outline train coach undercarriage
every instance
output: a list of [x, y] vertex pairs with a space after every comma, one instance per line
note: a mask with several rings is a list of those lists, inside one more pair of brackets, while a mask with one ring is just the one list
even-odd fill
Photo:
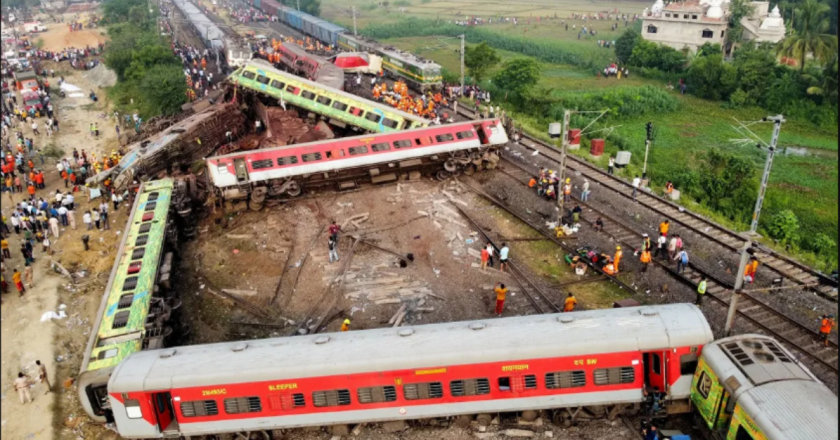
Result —
[[[624, 403], [626, 404], [586, 406], [539, 410], [530, 410], [514, 412], [467, 414], [414, 420], [381, 422], [386, 431], [399, 431], [410, 427], [446, 428], [452, 426], [468, 428], [474, 424], [480, 427], [489, 427], [496, 424], [505, 427], [523, 426], [528, 427], [540, 426], [546, 421], [550, 421], [553, 425], [567, 429], [580, 422], [599, 420], [615, 420], [621, 417], [638, 415], [642, 409], [642, 403]], [[300, 429], [313, 432], [327, 431], [334, 436], [350, 436], [355, 426], [351, 424], [336, 424], [338, 425], [316, 426], [282, 429], [266, 430], [184, 437], [188, 440], [275, 440], [296, 438], [295, 430]], [[677, 408], [685, 405], [673, 405]], [[356, 426], [364, 426], [364, 422]]]
[[332, 188], [338, 191], [343, 191], [355, 189], [366, 183], [379, 184], [392, 182], [402, 179], [415, 180], [423, 176], [433, 176], [439, 180], [445, 180], [461, 174], [472, 175], [477, 172], [496, 168], [500, 159], [498, 148], [486, 148], [462, 151], [450, 154], [442, 154], [368, 166], [344, 169], [330, 172], [302, 175], [286, 179], [272, 179], [265, 181], [251, 181], [245, 168], [237, 166], [239, 185], [218, 189], [218, 196], [226, 202], [247, 200], [250, 210], [259, 211], [269, 198], [280, 198], [293, 199], [301, 195], [306, 190]]

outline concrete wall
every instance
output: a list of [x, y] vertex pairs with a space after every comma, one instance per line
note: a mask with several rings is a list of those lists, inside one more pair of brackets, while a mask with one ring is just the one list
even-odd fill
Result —
[[[644, 19], [642, 29], [642, 36], [647, 40], [670, 46], [678, 50], [682, 50], [686, 47], [694, 51], [707, 42], [724, 45], [727, 22], [708, 22], [697, 20], [690, 20], [659, 17], [649, 17]], [[712, 33], [712, 38], [704, 38], [702, 33], [709, 29]], [[656, 33], [650, 33], [650, 26], [656, 26]]]

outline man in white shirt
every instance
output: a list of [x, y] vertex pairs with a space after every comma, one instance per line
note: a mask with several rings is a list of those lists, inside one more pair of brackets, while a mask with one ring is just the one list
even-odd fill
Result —
[[632, 196], [634, 201], [636, 201], [637, 194], [641, 184], [641, 178], [637, 175], [633, 180], [632, 182], [633, 190]]
[[663, 260], [666, 260], [668, 257], [668, 240], [665, 234], [661, 233], [657, 241], [657, 247], [653, 257], [656, 258], [660, 258], [660, 255]]
[[509, 248], [506, 243], [502, 243], [502, 248], [501, 248], [499, 253], [500, 263], [500, 271], [504, 273], [504, 270], [508, 265]]

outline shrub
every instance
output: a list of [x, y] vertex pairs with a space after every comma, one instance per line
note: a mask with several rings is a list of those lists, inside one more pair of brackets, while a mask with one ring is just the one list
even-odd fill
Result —
[[773, 215], [770, 219], [766, 227], [770, 237], [784, 244], [790, 245], [795, 243], [799, 237], [798, 232], [800, 227], [798, 218], [792, 210], [783, 210]]
[[739, 88], [735, 92], [731, 94], [729, 102], [730, 105], [735, 108], [741, 107], [747, 104], [749, 100], [749, 95], [743, 89]]

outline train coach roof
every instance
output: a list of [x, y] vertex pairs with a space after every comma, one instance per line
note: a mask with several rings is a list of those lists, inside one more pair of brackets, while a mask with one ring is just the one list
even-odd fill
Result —
[[770, 337], [762, 335], [739, 335], [715, 341], [704, 348], [703, 357], [725, 388], [765, 434], [768, 440], [808, 440], [824, 437], [824, 433], [838, 433], [838, 398], [823, 384], [783, 346]]
[[366, 99], [341, 90], [281, 71], [275, 68], [267, 61], [260, 59], [253, 59], [243, 66], [246, 70], [249, 66], [279, 76], [289, 78], [314, 88], [322, 90], [365, 105], [377, 108], [385, 112], [400, 116], [404, 119], [411, 121], [420, 122], [427, 125], [430, 121], [420, 117], [395, 108], [389, 107], [382, 103], [371, 101]]
[[184, 0], [172, 0], [187, 19], [190, 22], [197, 28], [201, 38], [207, 42], [211, 42], [214, 47], [221, 47], [224, 43], [225, 35], [203, 12], [191, 2]]
[[810, 440], [836, 436], [838, 432], [838, 398], [824, 385], [818, 381], [787, 380], [767, 384], [751, 389], [739, 397], [738, 403], [751, 417], [765, 435], [768, 440]]
[[122, 392], [205, 386], [226, 383], [290, 379], [492, 362], [517, 361], [552, 357], [648, 350], [704, 345], [713, 341], [713, 334], [701, 311], [690, 303], [647, 307], [586, 311], [562, 314], [542, 315], [369, 330], [190, 346], [135, 353], [117, 367], [109, 382], [109, 392]]

